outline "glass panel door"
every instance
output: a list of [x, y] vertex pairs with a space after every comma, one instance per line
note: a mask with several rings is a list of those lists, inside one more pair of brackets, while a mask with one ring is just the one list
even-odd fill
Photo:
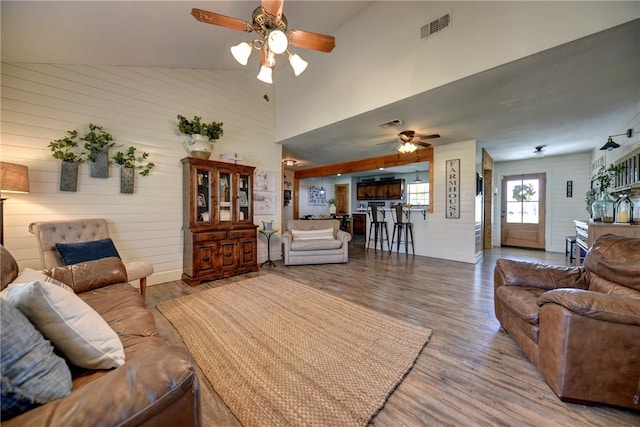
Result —
[[233, 194], [231, 174], [230, 173], [221, 171], [219, 177], [219, 185], [218, 191], [219, 203], [219, 213], [218, 217], [220, 222], [232, 221], [233, 205], [231, 195]]
[[206, 169], [196, 169], [196, 199], [194, 204], [195, 206], [195, 214], [196, 222], [207, 222], [211, 221], [211, 200], [210, 171]]
[[238, 221], [248, 221], [252, 216], [250, 211], [251, 207], [249, 201], [249, 197], [251, 196], [250, 179], [250, 175], [240, 174], [239, 177], [239, 193], [238, 197], [239, 203], [239, 214]]

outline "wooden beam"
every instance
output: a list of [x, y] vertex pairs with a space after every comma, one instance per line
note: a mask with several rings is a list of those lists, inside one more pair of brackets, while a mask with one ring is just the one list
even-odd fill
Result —
[[417, 150], [413, 153], [403, 154], [399, 153], [378, 157], [370, 158], [325, 166], [295, 171], [294, 176], [296, 180], [302, 179], [335, 175], [339, 173], [343, 174], [350, 173], [374, 170], [381, 168], [385, 168], [429, 161], [433, 165], [433, 147]]

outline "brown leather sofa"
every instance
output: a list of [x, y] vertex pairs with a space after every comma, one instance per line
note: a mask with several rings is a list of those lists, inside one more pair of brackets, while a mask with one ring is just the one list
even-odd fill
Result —
[[495, 314], [501, 325], [520, 346], [532, 363], [539, 369], [547, 383], [562, 401], [589, 404], [597, 402], [640, 409], [640, 240], [607, 234], [599, 237], [587, 254], [581, 267], [563, 267], [500, 258], [495, 265], [494, 286]]
[[[91, 426], [199, 426], [201, 422], [199, 395], [199, 385], [194, 362], [186, 349], [170, 345], [159, 337], [152, 313], [146, 309], [142, 297], [133, 286], [127, 283], [126, 269], [118, 258], [105, 258], [100, 260], [50, 269], [46, 274], [70, 286], [79, 297], [101, 315], [116, 333], [123, 344], [126, 360], [122, 366], [111, 370], [90, 370], [72, 367], [73, 386], [70, 394], [63, 398], [49, 402], [2, 423], [3, 427], [20, 426]], [[18, 266], [9, 252], [0, 245], [1, 271], [2, 290], [18, 276]]]

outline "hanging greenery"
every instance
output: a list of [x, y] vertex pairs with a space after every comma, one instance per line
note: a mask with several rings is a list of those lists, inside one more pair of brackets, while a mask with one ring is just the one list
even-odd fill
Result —
[[523, 184], [514, 186], [512, 193], [513, 199], [520, 202], [531, 201], [532, 198], [536, 193], [532, 184]]

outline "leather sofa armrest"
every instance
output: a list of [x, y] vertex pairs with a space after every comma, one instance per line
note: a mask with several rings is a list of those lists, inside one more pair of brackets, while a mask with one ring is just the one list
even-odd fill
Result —
[[502, 258], [497, 260], [494, 272], [494, 284], [495, 288], [505, 285], [510, 286], [521, 286], [545, 289], [569, 288], [588, 289], [588, 275], [582, 267], [572, 267], [556, 266], [532, 262], [522, 261]]
[[538, 304], [541, 308], [546, 304], [558, 304], [564, 307], [568, 310], [582, 316], [599, 320], [617, 323], [633, 325], [640, 325], [640, 301], [632, 298], [624, 297], [579, 289], [556, 289], [544, 293], [538, 299]]
[[47, 275], [64, 283], [71, 287], [75, 293], [79, 293], [114, 284], [127, 282], [127, 274], [125, 266], [119, 258], [115, 257], [111, 257], [60, 267], [55, 267], [45, 271]]
[[337, 230], [336, 235], [336, 239], [342, 241], [343, 243], [347, 243], [351, 240], [352, 236], [349, 233], [342, 230]]
[[[108, 373], [99, 379], [87, 384], [64, 398], [53, 401], [25, 413], [6, 422], [6, 427], [21, 426], [55, 426], [80, 427], [95, 425], [98, 421], [102, 425], [129, 425], [144, 426], [147, 422], [152, 425], [195, 426], [200, 425], [199, 386], [194, 363], [186, 349], [175, 346], [151, 350], [133, 358], [120, 367]], [[172, 405], [179, 405], [181, 410], [171, 410]]]

